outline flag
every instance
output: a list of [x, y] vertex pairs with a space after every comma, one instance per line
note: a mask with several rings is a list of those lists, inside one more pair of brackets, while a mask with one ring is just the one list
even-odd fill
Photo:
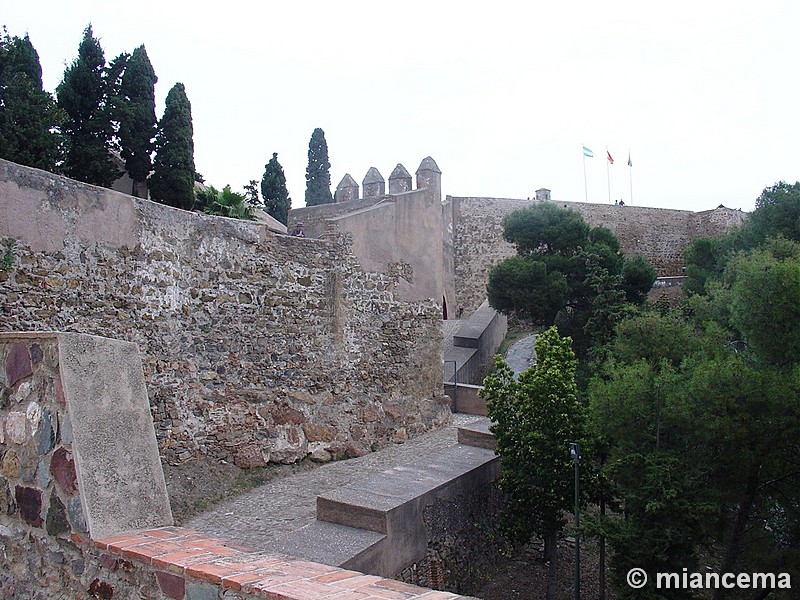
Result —
[[632, 163], [630, 155], [630, 151], [629, 153], [629, 156], [627, 164], [630, 167], [632, 167]]
[[586, 157], [593, 157], [593, 153], [592, 150], [584, 146], [583, 147], [583, 155]]
[[614, 160], [610, 154], [610, 153], [607, 149], [607, 159], [610, 164], [614, 164]]

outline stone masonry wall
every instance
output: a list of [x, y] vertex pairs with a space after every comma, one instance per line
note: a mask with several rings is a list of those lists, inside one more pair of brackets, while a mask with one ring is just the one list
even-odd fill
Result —
[[[682, 253], [695, 237], [717, 235], [744, 221], [745, 212], [724, 208], [698, 213], [685, 211], [629, 206], [622, 206], [558, 201], [557, 205], [578, 211], [591, 226], [602, 225], [612, 230], [620, 240], [623, 250], [627, 253], [642, 253], [654, 266], [660, 276], [680, 275], [683, 264]], [[465, 197], [447, 197], [453, 216], [453, 256], [457, 304], [468, 314], [479, 307], [486, 297], [486, 287], [489, 269], [499, 261], [514, 254], [513, 246], [502, 239], [502, 220], [507, 213], [534, 204], [534, 200], [523, 200]]]
[[0, 161], [0, 234], [8, 259], [0, 267], [0, 331], [62, 330], [128, 340], [139, 344], [162, 459], [175, 463], [202, 454], [250, 468], [272, 462], [291, 462], [309, 455], [320, 460], [356, 453], [439, 426], [449, 419], [447, 400], [442, 394], [440, 314], [435, 302], [400, 302], [395, 296], [396, 277], [362, 271], [343, 240], [327, 241], [276, 236], [258, 224], [190, 213]]

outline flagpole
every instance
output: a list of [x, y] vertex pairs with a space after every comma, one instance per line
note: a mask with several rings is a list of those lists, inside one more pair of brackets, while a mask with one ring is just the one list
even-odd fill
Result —
[[632, 164], [630, 154], [630, 150], [629, 152], [629, 158], [628, 162], [629, 170], [630, 195], [630, 201], [631, 205], [633, 204], [632, 183]]
[[610, 154], [607, 148], [607, 158], [606, 162], [607, 170], [608, 194], [608, 198], [609, 204], [611, 203], [610, 182], [610, 166], [609, 168], [610, 160], [609, 161]]
[[584, 151], [583, 156], [583, 166], [584, 178], [585, 196], [585, 200], [588, 204], [588, 190], [586, 172], [586, 168], [585, 163], [586, 155]]

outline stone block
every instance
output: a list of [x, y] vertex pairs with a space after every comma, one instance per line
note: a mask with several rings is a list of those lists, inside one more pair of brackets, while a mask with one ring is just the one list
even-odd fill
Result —
[[94, 336], [66, 333], [58, 333], [59, 362], [65, 397], [74, 437], [72, 447], [86, 521], [91, 537], [96, 539], [131, 530], [173, 524], [141, 362], [136, 344]]
[[39, 455], [43, 455], [47, 454], [53, 450], [55, 442], [55, 433], [50, 412], [45, 409], [42, 413], [39, 432], [39, 436], [37, 446], [37, 452]]
[[21, 518], [27, 523], [35, 527], [41, 527], [43, 523], [42, 514], [42, 493], [39, 489], [21, 486], [15, 486], [15, 499]]
[[156, 576], [159, 586], [163, 594], [169, 598], [175, 600], [184, 600], [186, 589], [186, 583], [183, 577], [167, 572], [161, 571], [157, 571]]
[[27, 344], [19, 342], [12, 345], [6, 360], [5, 366], [7, 382], [8, 387], [12, 387], [21, 380], [32, 375], [32, 367], [31, 358], [28, 351]]
[[461, 444], [469, 445], [492, 450], [496, 449], [496, 441], [493, 434], [489, 430], [491, 423], [488, 418], [483, 418], [458, 427], [458, 442]]
[[266, 466], [269, 460], [269, 453], [258, 446], [254, 444], [249, 444], [239, 449], [234, 458], [234, 463], [239, 467], [243, 469], [247, 469]]
[[64, 447], [59, 447], [53, 454], [50, 465], [50, 470], [57, 484], [64, 493], [70, 496], [76, 495], [78, 488], [78, 484], [76, 468], [72, 453]]
[[47, 514], [46, 523], [46, 530], [49, 535], [53, 537], [70, 532], [70, 526], [67, 519], [66, 510], [64, 505], [55, 493], [51, 493], [50, 502]]
[[66, 506], [68, 519], [74, 531], [81, 532], [87, 532], [88, 529], [80, 495], [69, 499]]
[[334, 440], [336, 436], [336, 428], [329, 425], [320, 425], [308, 423], [303, 424], [303, 430], [306, 437], [309, 442], [328, 442]]

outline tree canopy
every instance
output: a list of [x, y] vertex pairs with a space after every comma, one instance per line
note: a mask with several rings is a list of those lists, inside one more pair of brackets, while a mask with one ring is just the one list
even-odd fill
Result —
[[291, 202], [286, 185], [286, 179], [282, 167], [278, 161], [278, 153], [273, 153], [272, 157], [265, 166], [265, 170], [261, 182], [261, 191], [265, 208], [268, 213], [286, 226], [288, 223], [288, 213], [291, 207]]
[[503, 512], [503, 529], [514, 542], [527, 542], [535, 533], [545, 540], [545, 557], [551, 562], [547, 596], [552, 598], [555, 591], [557, 537], [567, 523], [563, 514], [571, 509], [574, 500], [573, 467], [568, 448], [570, 442], [583, 441], [584, 415], [577, 396], [576, 373], [577, 361], [571, 347], [571, 340], [560, 336], [554, 327], [537, 336], [535, 347], [537, 360], [535, 366], [522, 372], [516, 381], [510, 369], [500, 357], [496, 358], [494, 371], [485, 380], [481, 394], [486, 400], [501, 464], [500, 486], [509, 496]]
[[609, 338], [621, 315], [619, 308], [626, 300], [638, 304], [643, 302], [656, 277], [655, 271], [642, 256], [626, 258], [621, 254], [619, 241], [611, 231], [604, 227], [591, 228], [576, 211], [562, 208], [548, 202], [541, 202], [511, 213], [503, 221], [503, 238], [515, 246], [518, 255], [504, 260], [490, 269], [487, 290], [490, 305], [501, 313], [518, 315], [541, 325], [557, 325], [560, 333], [572, 337], [575, 350], [580, 355], [585, 354], [591, 338]]
[[155, 111], [155, 95], [154, 88], [157, 78], [143, 45], [135, 49], [127, 61], [121, 80], [119, 105], [119, 134], [122, 156], [127, 171], [133, 181], [132, 193], [137, 196], [147, 197], [146, 182], [152, 168], [152, 155], [155, 148], [154, 138], [156, 134], [157, 122]]
[[194, 189], [195, 175], [193, 132], [191, 108], [183, 83], [176, 83], [167, 95], [164, 115], [159, 123], [155, 142], [156, 152], [153, 173], [149, 180], [151, 199], [172, 206], [189, 210], [193, 207], [195, 199]]
[[[109, 87], [104, 53], [99, 41], [93, 34], [91, 24], [85, 30], [78, 52], [78, 57], [66, 68], [63, 78], [56, 91], [58, 105], [66, 114], [64, 129], [66, 148], [64, 173], [71, 178], [108, 188], [120, 174], [111, 159], [112, 142], [114, 133], [108, 93]], [[112, 79], [120, 73], [111, 69]]]
[[[623, 582], [626, 572], [636, 566], [650, 573], [703, 569], [699, 559], [714, 561], [716, 572], [787, 572], [800, 577], [800, 403], [800, 246], [794, 226], [800, 211], [800, 185], [777, 184], [764, 190], [750, 219], [741, 227], [721, 237], [696, 240], [686, 252], [689, 298], [676, 308], [654, 307], [621, 320], [604, 361], [597, 366], [588, 388], [590, 428], [607, 450], [603, 470], [613, 487], [615, 497], [624, 502], [625, 519], [609, 519], [601, 526], [615, 549], [612, 568], [620, 598], [651, 598], [651, 592], [634, 592]], [[661, 598], [688, 598], [687, 590], [660, 590]], [[715, 600], [725, 597], [722, 588], [714, 593]]]
[[330, 190], [331, 186], [330, 167], [327, 144], [324, 132], [321, 128], [316, 128], [313, 132], [309, 143], [308, 156], [308, 164], [306, 172], [306, 182], [305, 201], [307, 206], [311, 206], [333, 202], [333, 197]]
[[59, 128], [63, 121], [63, 113], [59, 111], [52, 96], [43, 90], [41, 67], [38, 54], [27, 35], [23, 38], [9, 36], [5, 30], [0, 38], [0, 157], [25, 165], [50, 171], [56, 171], [61, 162], [61, 140]]

